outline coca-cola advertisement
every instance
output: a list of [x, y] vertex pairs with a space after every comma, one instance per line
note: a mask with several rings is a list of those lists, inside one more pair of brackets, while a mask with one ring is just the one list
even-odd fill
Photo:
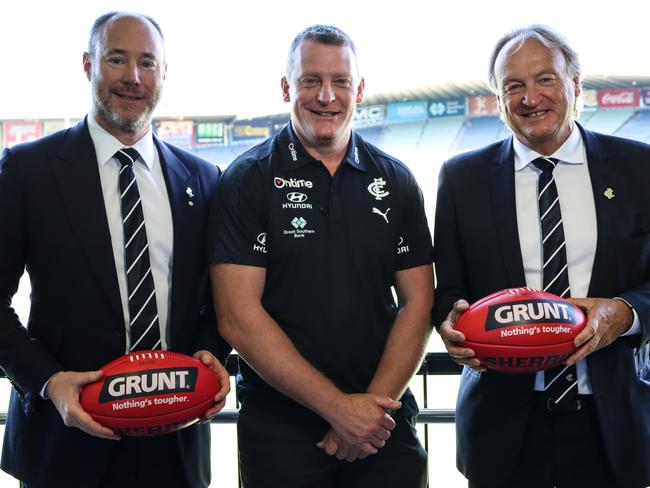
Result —
[[16, 144], [36, 140], [42, 136], [42, 125], [41, 121], [7, 121], [3, 123], [4, 129], [4, 139], [3, 147], [11, 147]]
[[610, 108], [633, 107], [639, 106], [640, 90], [637, 88], [626, 88], [624, 89], [604, 89], [599, 91], [598, 98], [598, 106], [601, 108]]

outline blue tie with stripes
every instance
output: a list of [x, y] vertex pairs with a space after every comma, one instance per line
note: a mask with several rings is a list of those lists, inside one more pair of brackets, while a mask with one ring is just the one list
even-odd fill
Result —
[[[553, 172], [558, 163], [558, 159], [541, 157], [532, 162], [541, 172], [538, 181], [538, 201], [540, 221], [542, 233], [543, 267], [543, 290], [565, 298], [570, 296], [570, 291], [565, 240], [559, 198]], [[545, 392], [551, 405], [566, 404], [576, 400], [578, 392], [577, 383], [577, 371], [575, 365], [569, 367], [561, 365], [544, 372], [544, 380]]]
[[121, 164], [119, 176], [119, 184], [124, 235], [125, 252], [124, 257], [127, 279], [130, 338], [130, 351], [160, 348], [161, 342], [154, 284], [148, 250], [148, 244], [141, 200], [133, 168], [136, 161], [139, 157], [139, 153], [134, 148], [122, 148], [114, 156]]

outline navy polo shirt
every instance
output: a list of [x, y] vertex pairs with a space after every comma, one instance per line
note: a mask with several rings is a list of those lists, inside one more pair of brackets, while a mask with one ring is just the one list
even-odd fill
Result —
[[[238, 157], [225, 171], [220, 181], [210, 222], [209, 258], [212, 263], [229, 263], [266, 267], [266, 282], [262, 300], [263, 306], [289, 337], [303, 357], [346, 392], [364, 392], [375, 373], [398, 308], [391, 291], [396, 271], [432, 263], [432, 244], [420, 190], [413, 176], [403, 164], [365, 141], [353, 131], [345, 158], [333, 177], [322, 163], [308, 154], [288, 123], [278, 134]], [[241, 396], [256, 392], [274, 393], [243, 360], [240, 365], [239, 389]]]

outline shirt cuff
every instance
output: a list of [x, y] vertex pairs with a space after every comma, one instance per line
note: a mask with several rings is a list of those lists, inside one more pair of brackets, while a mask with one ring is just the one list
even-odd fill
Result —
[[40, 391], [40, 395], [43, 399], [48, 400], [49, 398], [46, 393], [46, 390], [48, 385], [51, 380], [51, 379], [59, 372], [55, 373], [47, 380], [43, 386]]
[[640, 322], [638, 314], [632, 305], [626, 300], [620, 297], [614, 297], [614, 299], [622, 301], [629, 306], [633, 313], [634, 318], [631, 327], [624, 333], [620, 336], [629, 336], [637, 334], [641, 334], [641, 329]]

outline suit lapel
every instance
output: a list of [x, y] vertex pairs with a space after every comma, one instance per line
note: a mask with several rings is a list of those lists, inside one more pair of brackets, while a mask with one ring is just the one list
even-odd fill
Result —
[[182, 325], [183, 312], [188, 299], [188, 294], [195, 292], [192, 284], [194, 279], [190, 272], [195, 268], [193, 263], [195, 253], [201, 253], [203, 249], [203, 243], [198, 241], [198, 236], [203, 234], [196, 231], [196, 225], [203, 225], [195, 220], [197, 211], [194, 207], [200, 201], [202, 197], [198, 179], [169, 148], [166, 144], [154, 138], [160, 157], [161, 164], [169, 198], [173, 223], [173, 254], [171, 296], [168, 327], [168, 346], [174, 343], [174, 336], [178, 331], [178, 324]]
[[57, 160], [53, 164], [55, 177], [60, 188], [63, 202], [75, 233], [85, 252], [90, 267], [119, 323], [123, 323], [123, 314], [108, 224], [96, 156], [85, 119], [69, 130]]
[[525, 284], [525, 278], [518, 232], [515, 192], [514, 173], [514, 152], [512, 146], [512, 137], [503, 141], [492, 163], [491, 190], [494, 220], [503, 262], [505, 266], [510, 287], [521, 286]]
[[[582, 134], [586, 150], [588, 167], [593, 191], [597, 222], [597, 244], [588, 292], [586, 296], [607, 296], [607, 290], [602, 288], [609, 282], [608, 275], [610, 273], [608, 257], [617, 251], [612, 248], [614, 241], [607, 236], [618, 227], [621, 220], [626, 218], [628, 212], [624, 204], [624, 191], [625, 183], [620, 174], [612, 170], [609, 160], [609, 156], [596, 136], [591, 132], [579, 126]], [[610, 199], [606, 196], [610, 191], [618, 197], [614, 199]]]

